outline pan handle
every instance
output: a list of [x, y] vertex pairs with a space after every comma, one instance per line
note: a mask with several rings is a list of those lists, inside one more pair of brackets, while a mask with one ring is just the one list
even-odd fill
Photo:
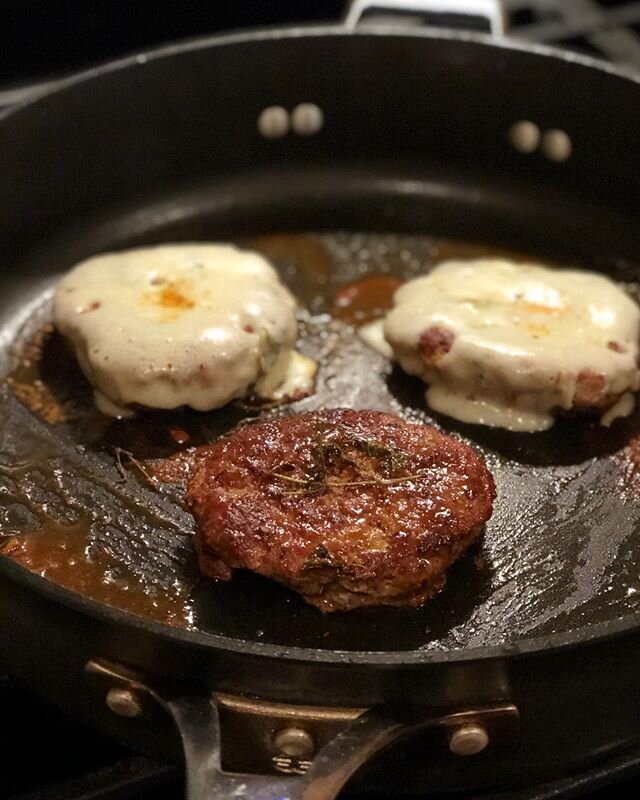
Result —
[[504, 36], [507, 30], [507, 17], [503, 0], [351, 0], [344, 17], [344, 23], [349, 28], [355, 28], [371, 12], [375, 12], [387, 20], [391, 16], [417, 17], [422, 22], [440, 27], [469, 28], [486, 30], [496, 37]]
[[86, 664], [87, 675], [104, 695], [107, 708], [124, 718], [151, 717], [154, 708], [160, 707], [170, 715], [180, 735], [185, 759], [188, 800], [334, 800], [351, 777], [382, 750], [400, 737], [411, 736], [429, 728], [440, 729], [451, 753], [457, 756], [475, 755], [485, 750], [496, 753], [517, 743], [520, 717], [516, 705], [503, 701], [472, 708], [443, 711], [418, 707], [378, 707], [367, 710], [354, 717], [318, 751], [304, 774], [280, 776], [222, 772], [221, 731], [216, 697], [205, 690], [195, 692], [183, 684], [176, 684], [141, 675], [121, 665], [95, 658]]
[[303, 775], [282, 777], [265, 775], [224, 773], [221, 768], [220, 726], [215, 701], [207, 695], [166, 698], [161, 702], [172, 717], [181, 735], [185, 757], [188, 800], [331, 800], [335, 800], [350, 778], [363, 766], [389, 745], [401, 737], [408, 737], [430, 728], [442, 729], [451, 753], [457, 756], [467, 756], [479, 754], [491, 743], [494, 750], [512, 746], [517, 740], [519, 714], [516, 707], [506, 702], [469, 710], [439, 714], [416, 708], [397, 714], [384, 707], [373, 708], [364, 712], [321, 748]]
[[165, 707], [171, 715], [180, 733], [185, 756], [188, 800], [306, 800], [334, 800], [352, 775], [378, 752], [403, 734], [418, 726], [404, 723], [386, 716], [382, 711], [373, 710], [365, 712], [327, 744], [315, 757], [310, 768], [304, 775], [287, 777], [223, 773], [221, 769], [220, 744], [220, 732], [217, 709], [212, 699], [207, 696], [177, 698], [165, 701]]

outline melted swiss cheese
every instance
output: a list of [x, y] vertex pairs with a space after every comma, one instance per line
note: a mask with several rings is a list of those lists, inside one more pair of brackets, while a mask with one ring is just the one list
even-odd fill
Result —
[[[639, 389], [638, 356], [640, 329], [640, 308], [608, 278], [587, 272], [553, 269], [495, 259], [444, 262], [427, 275], [407, 282], [395, 293], [395, 305], [384, 321], [384, 335], [405, 372], [422, 377], [429, 385], [426, 396], [431, 408], [460, 420], [521, 431], [544, 430], [552, 425], [554, 409], [573, 409], [578, 381], [586, 373], [604, 377], [605, 406], [616, 404], [615, 415], [627, 415], [633, 408], [632, 397], [616, 403], [625, 393]], [[432, 327], [454, 333], [450, 350], [433, 364], [427, 364], [420, 351], [421, 336]], [[612, 422], [611, 412], [604, 417], [604, 424]]]
[[151, 247], [95, 256], [77, 265], [57, 285], [54, 301], [55, 326], [72, 342], [81, 368], [94, 387], [97, 406], [109, 415], [125, 416], [131, 403], [164, 410], [186, 405], [202, 411], [217, 408], [252, 391], [266, 398], [282, 392], [283, 383], [289, 393], [310, 388], [316, 366], [293, 351], [298, 333], [295, 299], [280, 281], [274, 269], [261, 255], [228, 245], [186, 244]]

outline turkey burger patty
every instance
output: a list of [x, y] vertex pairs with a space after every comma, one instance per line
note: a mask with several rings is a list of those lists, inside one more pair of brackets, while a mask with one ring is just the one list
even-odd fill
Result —
[[103, 412], [117, 417], [131, 414], [130, 405], [159, 409], [187, 406], [203, 411], [218, 408], [251, 392], [268, 399], [310, 390], [316, 366], [293, 349], [298, 335], [295, 298], [281, 282], [275, 270], [262, 255], [224, 244], [175, 244], [98, 255], [77, 265], [57, 284], [54, 301], [54, 320], [59, 331], [71, 342], [81, 368], [95, 390], [96, 403]]
[[634, 393], [639, 385], [640, 310], [637, 304], [607, 277], [583, 271], [554, 269], [496, 259], [443, 262], [427, 275], [407, 282], [395, 293], [394, 306], [384, 322], [383, 333], [402, 369], [430, 384], [425, 397], [432, 409], [463, 421], [522, 431], [540, 431], [552, 426], [556, 410], [599, 410], [604, 425], [634, 410]]
[[212, 577], [228, 581], [234, 569], [250, 569], [299, 592], [306, 601], [325, 612], [377, 605], [418, 606], [444, 586], [447, 569], [481, 533], [490, 515], [495, 494], [494, 482], [482, 458], [466, 444], [425, 425], [408, 423], [393, 415], [381, 412], [333, 409], [246, 425], [217, 443], [197, 450], [187, 489], [188, 502], [200, 528], [195, 539], [202, 571]]

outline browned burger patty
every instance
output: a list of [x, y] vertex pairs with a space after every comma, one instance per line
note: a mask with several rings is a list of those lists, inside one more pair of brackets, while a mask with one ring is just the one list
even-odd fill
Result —
[[493, 479], [479, 454], [463, 443], [422, 424], [411, 424], [384, 412], [337, 409], [292, 416], [245, 426], [214, 445], [199, 449], [186, 493], [199, 527], [196, 542], [201, 570], [212, 577], [228, 581], [234, 569], [250, 569], [290, 587], [323, 612], [379, 605], [418, 606], [444, 586], [448, 566], [478, 537], [491, 513], [495, 490]]

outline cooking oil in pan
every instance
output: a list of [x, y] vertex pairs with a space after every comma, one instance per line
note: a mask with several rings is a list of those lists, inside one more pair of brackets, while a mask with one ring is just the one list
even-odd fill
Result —
[[[300, 316], [300, 348], [321, 364], [315, 394], [291, 404], [268, 410], [244, 401], [206, 414], [187, 411], [141, 414], [132, 420], [112, 421], [94, 409], [90, 389], [61, 340], [50, 328], [25, 328], [15, 348], [16, 358], [9, 382], [13, 395], [42, 420], [53, 439], [97, 459], [121, 487], [105, 504], [106, 509], [136, 519], [143, 501], [154, 508], [155, 517], [123, 534], [123, 523], [115, 534], [96, 526], [87, 505], [75, 522], [62, 526], [24, 485], [22, 494], [0, 494], [0, 514], [7, 514], [8, 500], [27, 509], [39, 523], [38, 531], [15, 531], [4, 547], [5, 553], [54, 581], [90, 597], [140, 615], [240, 638], [260, 637], [261, 641], [351, 650], [356, 629], [358, 648], [377, 650], [462, 647], [520, 640], [535, 634], [570, 630], [585, 620], [606, 621], [640, 608], [640, 593], [629, 592], [638, 582], [636, 565], [640, 562], [640, 479], [636, 479], [638, 416], [619, 421], [608, 431], [591, 420], [559, 420], [550, 431], [540, 434], [519, 434], [467, 425], [430, 413], [424, 404], [424, 385], [401, 372], [360, 340], [353, 326], [383, 314], [398, 283], [422, 273], [443, 259], [500, 256], [526, 261], [524, 255], [428, 237], [387, 234], [334, 233], [263, 236], [238, 242], [263, 252], [273, 262], [306, 309]], [[210, 441], [247, 419], [267, 414], [294, 413], [334, 406], [385, 409], [411, 420], [433, 424], [463, 438], [483, 452], [496, 479], [499, 497], [480, 548], [451, 569], [447, 588], [420, 610], [369, 610], [323, 617], [292, 594], [253, 575], [238, 575], [229, 585], [198, 581], [189, 540], [194, 525], [180, 505], [184, 463], [171, 466], [177, 485], [166, 484], [166, 459]], [[36, 466], [42, 474], [53, 471], [50, 445]], [[632, 295], [636, 288], [623, 268], [619, 274]], [[71, 486], [65, 501], [78, 504]]]

